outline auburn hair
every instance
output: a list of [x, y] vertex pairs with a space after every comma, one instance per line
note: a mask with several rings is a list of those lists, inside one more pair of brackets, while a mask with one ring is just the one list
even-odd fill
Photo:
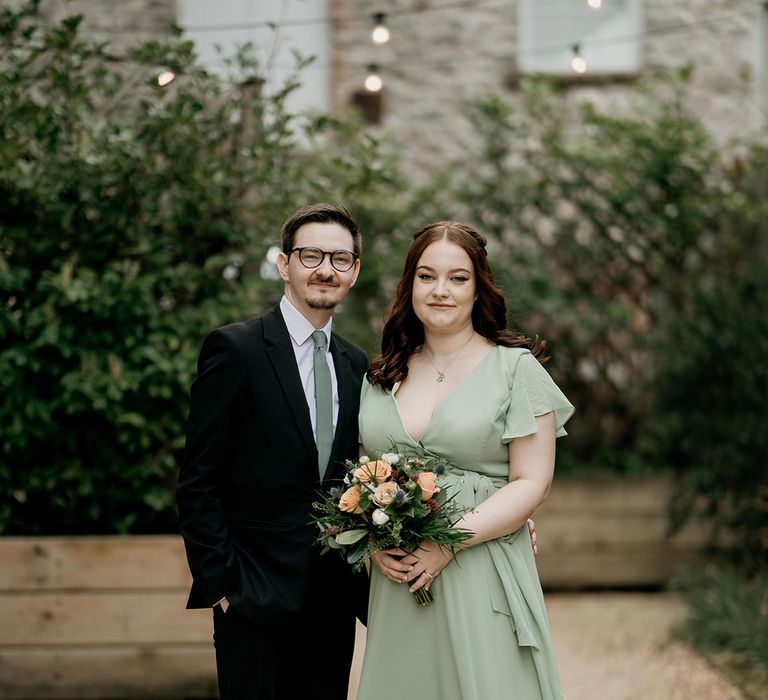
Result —
[[387, 315], [382, 334], [381, 354], [372, 361], [367, 372], [367, 378], [372, 385], [378, 385], [385, 389], [391, 389], [396, 382], [404, 380], [408, 373], [408, 361], [411, 355], [423, 345], [425, 339], [423, 325], [414, 312], [412, 301], [412, 291], [415, 274], [418, 263], [427, 247], [436, 241], [445, 240], [460, 246], [470, 257], [475, 273], [477, 299], [472, 310], [472, 322], [474, 330], [496, 345], [527, 348], [541, 361], [546, 343], [537, 339], [533, 340], [507, 329], [507, 308], [503, 294], [494, 282], [487, 256], [485, 238], [468, 224], [442, 221], [425, 226], [414, 234], [412, 243], [406, 257], [402, 276], [398, 284], [393, 304]]

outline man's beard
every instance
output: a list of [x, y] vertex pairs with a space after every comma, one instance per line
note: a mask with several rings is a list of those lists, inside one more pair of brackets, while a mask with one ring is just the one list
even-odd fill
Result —
[[[309, 308], [317, 310], [327, 310], [334, 309], [339, 302], [339, 299], [331, 299], [320, 293], [319, 292], [317, 297], [310, 297], [309, 295], [305, 298], [305, 302]], [[330, 284], [334, 284], [333, 278], [326, 279], [319, 277], [314, 280], [319, 283]]]
[[309, 297], [305, 299], [305, 302], [309, 308], [314, 309], [333, 309], [338, 305], [338, 301], [326, 298], [321, 297], [317, 299], [309, 298]]

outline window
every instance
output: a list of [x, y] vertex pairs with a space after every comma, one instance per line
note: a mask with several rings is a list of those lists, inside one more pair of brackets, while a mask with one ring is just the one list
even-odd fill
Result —
[[518, 7], [518, 68], [520, 73], [545, 73], [557, 75], [573, 75], [574, 69], [571, 64], [576, 53], [582, 58], [590, 75], [625, 75], [639, 72], [641, 65], [642, 8], [640, 0], [520, 0]]
[[[261, 65], [265, 70], [265, 88], [268, 92], [277, 91], [294, 72], [296, 62], [292, 52], [297, 50], [302, 57], [316, 56], [315, 61], [303, 70], [300, 77], [303, 85], [289, 96], [287, 106], [293, 112], [314, 109], [325, 111], [330, 110], [330, 32], [328, 0], [318, 0], [308, 3], [297, 0], [284, 0], [280, 2], [255, 2], [251, 0], [178, 0], [178, 23], [186, 37], [194, 41], [203, 64], [211, 71], [224, 73], [215, 45], [221, 46], [223, 56], [231, 57], [238, 46], [251, 42], [254, 46]], [[276, 29], [267, 25], [272, 22]]]

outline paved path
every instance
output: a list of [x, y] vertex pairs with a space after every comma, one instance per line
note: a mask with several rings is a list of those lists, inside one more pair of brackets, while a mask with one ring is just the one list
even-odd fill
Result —
[[[608, 593], [553, 593], [546, 596], [549, 615], [566, 700], [744, 700], [742, 693], [684, 644], [673, 640], [672, 631], [685, 617], [685, 606], [675, 595], [664, 593]], [[359, 657], [364, 641], [360, 638], [355, 666], [359, 674]], [[350, 700], [355, 698], [356, 680], [352, 681]]]
[[566, 700], [744, 700], [742, 693], [686, 645], [672, 639], [672, 631], [685, 619], [685, 605], [677, 596], [664, 593], [591, 593], [587, 594], [551, 594], [547, 596], [547, 605]]

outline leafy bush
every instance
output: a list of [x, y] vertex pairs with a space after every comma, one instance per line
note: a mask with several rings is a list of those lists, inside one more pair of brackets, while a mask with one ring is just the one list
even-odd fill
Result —
[[682, 631], [684, 637], [736, 680], [749, 696], [756, 699], [768, 696], [768, 580], [764, 576], [749, 576], [729, 566], [712, 564], [705, 569], [690, 573], [676, 582], [688, 604], [690, 612]]
[[[191, 43], [146, 43], [121, 59], [79, 36], [77, 17], [45, 31], [35, 25], [35, 2], [18, 11], [0, 11], [0, 390], [0, 533], [162, 532], [175, 528], [172, 489], [196, 356], [205, 332], [221, 324], [255, 315], [278, 301], [283, 285], [262, 272], [266, 251], [277, 242], [280, 224], [299, 205], [324, 199], [349, 205], [365, 232], [362, 275], [335, 323], [343, 334], [372, 352], [412, 232], [430, 220], [468, 219], [489, 236], [489, 252], [521, 330], [546, 336], [553, 349], [552, 372], [578, 408], [558, 465], [575, 472], [600, 467], [623, 473], [666, 468], [683, 476], [676, 514], [681, 521], [704, 494], [708, 509], [742, 537], [758, 560], [765, 556], [765, 370], [765, 228], [768, 215], [765, 150], [747, 143], [736, 150], [717, 147], [686, 107], [684, 74], [656, 80], [623, 112], [574, 105], [544, 82], [527, 83], [516, 106], [494, 95], [477, 103], [472, 114], [477, 139], [458, 162], [436, 170], [432, 183], [417, 189], [402, 175], [392, 150], [352, 120], [289, 114], [283, 106], [299, 75], [275, 95], [262, 95], [260, 71], [246, 48], [232, 59], [229, 81], [209, 75], [196, 64]], [[178, 77], [163, 89], [155, 81], [158, 65], [170, 66]]]
[[[3, 10], [0, 16], [0, 278], [3, 311], [0, 317], [0, 532], [7, 534], [168, 531], [174, 528], [173, 484], [197, 353], [205, 333], [219, 325], [255, 315], [278, 301], [283, 284], [260, 274], [267, 248], [279, 242], [280, 223], [301, 204], [326, 199], [346, 203], [362, 221], [368, 246], [386, 252], [393, 243], [389, 228], [408, 221], [409, 200], [404, 199], [396, 164], [381, 145], [355, 125], [319, 117], [302, 124], [283, 107], [295, 80], [274, 96], [261, 95], [257, 67], [244, 51], [231, 65], [236, 82], [221, 81], [197, 67], [190, 43], [145, 44], [118, 62], [102, 46], [80, 39], [76, 17], [44, 32], [35, 23], [35, 2], [19, 11]], [[360, 283], [339, 322], [342, 331], [370, 348], [369, 305], [385, 306], [375, 263], [364, 265]], [[157, 86], [155, 66], [165, 64], [175, 69], [178, 78], [165, 89]]]
[[737, 148], [716, 146], [686, 104], [687, 70], [654, 79], [634, 95], [630, 109], [599, 109], [588, 103], [576, 106], [544, 82], [526, 84], [517, 105], [492, 96], [477, 103], [473, 114], [479, 158], [465, 157], [452, 182], [467, 217], [495, 236], [494, 257], [502, 262], [500, 276], [525, 331], [540, 331], [554, 345], [554, 373], [578, 409], [558, 465], [577, 472], [597, 467], [632, 473], [663, 468], [679, 476], [673, 515], [678, 524], [694, 512], [693, 506], [703, 497], [710, 515], [719, 515], [752, 553], [764, 558], [768, 550], [768, 364], [768, 293], [766, 231], [768, 216], [768, 155], [761, 145], [746, 142]]
[[655, 365], [656, 327], [673, 310], [687, 310], [700, 283], [713, 274], [726, 249], [741, 249], [748, 232], [728, 229], [733, 211], [745, 207], [743, 190], [729, 191], [734, 182], [724, 177], [725, 161], [700, 124], [685, 108], [685, 81], [683, 77], [655, 83], [652, 93], [636, 95], [631, 110], [607, 112], [585, 102], [577, 108], [543, 82], [524, 86], [522, 101], [515, 106], [494, 96], [477, 103], [473, 118], [483, 156], [468, 162], [457, 189], [469, 217], [497, 236], [497, 257], [505, 261], [504, 282], [527, 330], [542, 330], [555, 346], [558, 373], [578, 408], [567, 447], [582, 461], [616, 460], [611, 454], [636, 452], [640, 427], [650, 408], [648, 385]]
[[720, 286], [700, 292], [689, 315], [676, 315], [659, 350], [663, 357], [655, 378], [655, 402], [651, 422], [651, 442], [654, 457], [676, 466], [680, 477], [672, 504], [674, 524], [679, 525], [693, 514], [701, 516], [736, 536], [740, 550], [750, 568], [768, 562], [768, 366], [768, 277], [765, 264], [750, 268], [730, 286]]

